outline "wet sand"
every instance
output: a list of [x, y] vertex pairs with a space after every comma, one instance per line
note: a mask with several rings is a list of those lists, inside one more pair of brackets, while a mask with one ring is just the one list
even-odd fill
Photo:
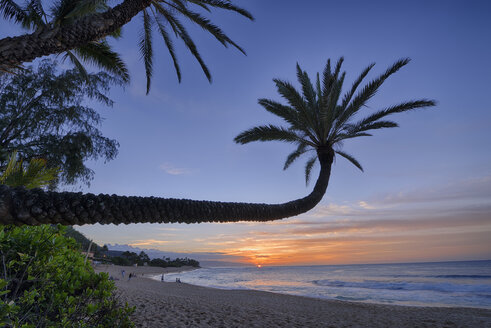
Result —
[[[119, 279], [115, 282], [122, 299], [130, 305], [135, 306], [136, 310], [132, 317], [137, 327], [250, 327], [402, 327], [448, 327], [491, 328], [491, 310], [468, 308], [414, 307], [391, 305], [384, 305], [326, 300], [256, 291], [240, 290], [223, 290], [190, 285], [182, 283], [156, 281], [148, 278], [149, 274], [161, 274], [165, 272], [183, 271], [182, 268], [99, 266], [95, 271], [106, 272]], [[131, 272], [135, 273], [136, 277], [127, 282], [127, 275]], [[126, 271], [125, 279], [121, 279], [121, 269]], [[183, 268], [188, 271], [193, 268]]]

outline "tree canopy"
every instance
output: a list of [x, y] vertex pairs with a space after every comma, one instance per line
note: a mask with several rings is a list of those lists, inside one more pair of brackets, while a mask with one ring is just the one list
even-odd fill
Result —
[[[342, 56], [332, 68], [330, 58], [326, 63], [322, 76], [322, 81], [318, 72], [314, 84], [306, 71], [302, 70], [298, 64], [296, 68], [298, 81], [302, 89], [297, 91], [292, 84], [286, 81], [274, 79], [278, 93], [287, 101], [286, 105], [270, 99], [259, 99], [259, 103], [264, 109], [281, 118], [287, 123], [287, 127], [268, 125], [258, 126], [247, 130], [238, 135], [234, 140], [238, 143], [244, 144], [254, 141], [280, 141], [294, 144], [298, 147], [287, 157], [284, 167], [285, 170], [296, 160], [304, 154], [311, 154], [305, 165], [305, 177], [308, 184], [311, 171], [320, 153], [331, 152], [343, 157], [363, 171], [361, 164], [352, 156], [342, 150], [343, 144], [346, 140], [359, 137], [372, 136], [367, 132], [378, 129], [399, 127], [397, 123], [384, 119], [390, 115], [435, 105], [435, 101], [426, 99], [406, 101], [374, 112], [364, 118], [359, 118], [360, 111], [367, 107], [368, 102], [388, 78], [410, 62], [408, 58], [400, 59], [392, 65], [382, 74], [367, 83], [359, 89], [361, 84], [375, 64], [369, 64], [355, 80], [351, 88], [343, 90], [346, 72], [340, 72], [344, 59]], [[342, 91], [346, 91], [342, 97]]]
[[98, 128], [103, 120], [96, 110], [89, 106], [91, 100], [106, 106], [112, 106], [113, 102], [107, 94], [111, 85], [121, 81], [105, 73], [89, 74], [85, 77], [76, 69], [58, 72], [55, 61], [43, 60], [37, 68], [28, 67], [18, 74], [5, 74], [0, 77], [0, 149], [3, 155], [0, 159], [2, 164], [6, 165], [6, 156], [16, 150], [21, 159], [30, 160], [36, 158], [44, 159], [48, 167], [57, 167], [61, 169], [60, 181], [70, 184], [79, 181], [87, 183], [92, 179], [93, 171], [85, 165], [86, 160], [102, 158], [107, 161], [113, 159], [117, 154], [118, 144], [115, 140], [105, 137]]

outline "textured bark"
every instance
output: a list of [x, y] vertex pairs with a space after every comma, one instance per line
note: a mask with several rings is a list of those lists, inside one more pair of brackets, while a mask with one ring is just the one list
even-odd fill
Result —
[[99, 223], [104, 224], [155, 223], [176, 223], [228, 222], [247, 221], [268, 221], [281, 219], [307, 212], [320, 202], [328, 186], [333, 158], [333, 150], [323, 153], [319, 153], [321, 168], [315, 187], [309, 195], [300, 199], [281, 204], [265, 204], [201, 201], [182, 199], [168, 199], [152, 197], [131, 197], [101, 194], [97, 195], [67, 192], [46, 192], [40, 189], [27, 190], [23, 188], [11, 188], [0, 184], [0, 224], [30, 225], [49, 224], [78, 225]]
[[47, 55], [60, 53], [83, 45], [90, 41], [98, 40], [112, 33], [127, 23], [142, 10], [150, 5], [151, 0], [125, 0], [119, 5], [103, 13], [92, 14], [79, 19], [72, 24], [54, 27], [41, 28], [31, 34], [27, 34], [15, 37], [8, 37], [0, 40], [0, 70], [6, 71], [25, 62], [29, 62], [39, 57]]

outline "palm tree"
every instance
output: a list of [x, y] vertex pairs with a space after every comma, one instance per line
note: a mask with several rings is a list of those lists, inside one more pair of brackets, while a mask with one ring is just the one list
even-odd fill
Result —
[[172, 222], [192, 223], [209, 222], [264, 221], [276, 220], [301, 214], [313, 208], [322, 198], [327, 188], [330, 176], [332, 163], [336, 155], [344, 157], [360, 169], [363, 169], [355, 158], [341, 150], [342, 142], [348, 139], [369, 135], [370, 130], [397, 127], [396, 122], [385, 120], [388, 115], [436, 105], [434, 101], [425, 99], [405, 102], [376, 111], [361, 119], [356, 118], [359, 112], [375, 94], [386, 79], [408, 63], [410, 59], [401, 59], [391, 66], [382, 74], [368, 83], [357, 92], [360, 85], [374, 65], [369, 65], [341, 98], [345, 72], [341, 73], [342, 57], [332, 71], [329, 59], [322, 75], [322, 83], [318, 73], [315, 86], [307, 75], [297, 64], [297, 76], [301, 86], [301, 92], [296, 90], [292, 84], [279, 80], [274, 80], [281, 96], [287, 100], [287, 106], [269, 99], [260, 99], [259, 103], [268, 111], [284, 119], [288, 127], [269, 125], [255, 127], [243, 132], [236, 137], [235, 141], [242, 144], [254, 141], [283, 141], [295, 144], [297, 148], [286, 158], [285, 169], [303, 154], [313, 152], [305, 168], [307, 183], [313, 166], [318, 159], [321, 166], [319, 176], [312, 192], [306, 197], [281, 204], [259, 204], [201, 201], [182, 199], [167, 199], [151, 197], [131, 197], [74, 193], [45, 192], [39, 189], [30, 190], [0, 186], [0, 223], [26, 224], [35, 225], [46, 223], [61, 223], [67, 225], [101, 223]]
[[[68, 27], [78, 19], [88, 15], [104, 11], [109, 9], [105, 1], [89, 1], [69, 0], [55, 1], [47, 11], [40, 0], [31, 0], [22, 7], [19, 6], [15, 17], [25, 30], [43, 30], [55, 26], [60, 28], [64, 28]], [[122, 83], [129, 83], [129, 73], [125, 63], [121, 58], [119, 54], [114, 51], [104, 37], [103, 39], [91, 41], [73, 49], [67, 50], [63, 53], [63, 59], [68, 60], [77, 68], [82, 75], [89, 79], [84, 63], [90, 63], [105, 71], [110, 73]], [[109, 36], [116, 38], [121, 37], [121, 30], [119, 29]], [[8, 3], [16, 4], [11, 0], [3, 3], [3, 7]]]
[[181, 73], [176, 54], [173, 40], [169, 32], [173, 32], [176, 38], [181, 39], [200, 65], [207, 79], [211, 81], [211, 75], [195, 44], [179, 17], [183, 17], [207, 31], [226, 47], [231, 45], [243, 53], [246, 53], [220, 29], [207, 18], [191, 9], [191, 4], [210, 12], [213, 7], [235, 12], [242, 16], [254, 20], [248, 11], [233, 4], [228, 0], [125, 0], [120, 4], [112, 8], [107, 5], [108, 0], [61, 0], [54, 3], [48, 12], [44, 10], [41, 0], [28, 0], [24, 6], [19, 5], [13, 0], [0, 0], [0, 14], [30, 30], [36, 30], [32, 33], [12, 38], [8, 37], [0, 40], [0, 71], [11, 71], [23, 63], [45, 55], [65, 53], [65, 57], [84, 73], [85, 70], [80, 60], [91, 63], [118, 76], [126, 83], [129, 78], [127, 68], [117, 53], [113, 51], [105, 39], [108, 36], [119, 37], [121, 28], [135, 16], [141, 13], [143, 24], [141, 36], [138, 42], [144, 63], [147, 79], [147, 94], [150, 89], [150, 84], [153, 71], [153, 54], [152, 31], [157, 31], [161, 36], [171, 56], [179, 82], [181, 79]]
[[332, 69], [330, 60], [328, 60], [322, 76], [322, 85], [318, 72], [315, 87], [306, 72], [297, 64], [297, 78], [302, 88], [301, 94], [291, 84], [285, 81], [274, 79], [278, 91], [287, 101], [289, 105], [284, 105], [275, 101], [267, 99], [259, 99], [259, 103], [268, 111], [286, 121], [289, 126], [286, 128], [272, 125], [258, 126], [243, 132], [234, 139], [238, 143], [244, 144], [254, 141], [282, 141], [295, 144], [298, 148], [288, 156], [284, 165], [285, 170], [302, 155], [313, 152], [305, 165], [305, 176], [307, 185], [310, 178], [310, 172], [318, 159], [322, 166], [327, 164], [325, 160], [332, 162], [336, 154], [346, 159], [362, 171], [362, 166], [354, 157], [342, 150], [343, 142], [348, 139], [365, 136], [371, 136], [368, 131], [385, 128], [399, 127], [397, 123], [383, 119], [388, 115], [404, 112], [420, 108], [434, 106], [435, 101], [425, 99], [405, 102], [377, 111], [362, 119], [357, 119], [356, 116], [359, 112], [375, 94], [387, 78], [409, 63], [409, 58], [401, 59], [388, 68], [385, 73], [365, 85], [360, 92], [356, 93], [359, 86], [375, 64], [371, 64], [363, 71], [340, 101], [341, 93], [345, 77], [345, 72], [341, 72], [341, 66], [345, 58], [341, 57]]

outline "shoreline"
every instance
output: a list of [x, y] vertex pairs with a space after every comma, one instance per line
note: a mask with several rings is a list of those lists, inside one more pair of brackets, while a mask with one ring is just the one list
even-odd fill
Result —
[[426, 307], [399, 305], [391, 305], [331, 300], [252, 290], [229, 290], [172, 282], [162, 282], [149, 278], [148, 275], [176, 272], [178, 268], [135, 267], [97, 266], [96, 272], [107, 272], [111, 275], [118, 275], [122, 269], [135, 271], [136, 276], [129, 281], [122, 279], [114, 281], [123, 301], [136, 308], [132, 318], [137, 327], [301, 327], [467, 327], [491, 327], [491, 310], [477, 308], [455, 307]]
[[[276, 294], [282, 295], [286, 295], [298, 297], [303, 297], [316, 300], [336, 301], [343, 302], [353, 303], [370, 304], [378, 305], [399, 306], [422, 308], [450, 308], [448, 309], [457, 308], [476, 309], [487, 310], [491, 311], [491, 308], [460, 305], [454, 305], [442, 304], [438, 305], [426, 304], [391, 304], [380, 302], [375, 301], [359, 300], [348, 300], [336, 299], [324, 297], [318, 297], [307, 295], [300, 295], [290, 294], [285, 292], [283, 293], [279, 291], [270, 291], [258, 289], [244, 288], [243, 289], [237, 288], [215, 287], [206, 286], [202, 285], [194, 284], [186, 282], [187, 285], [206, 288], [223, 290], [238, 291], [255, 291]], [[195, 268], [188, 270], [184, 270], [177, 272], [168, 272], [174, 274], [176, 273], [192, 271], [202, 269], [201, 267], [199, 268]], [[145, 278], [158, 281], [149, 277], [145, 276]]]

